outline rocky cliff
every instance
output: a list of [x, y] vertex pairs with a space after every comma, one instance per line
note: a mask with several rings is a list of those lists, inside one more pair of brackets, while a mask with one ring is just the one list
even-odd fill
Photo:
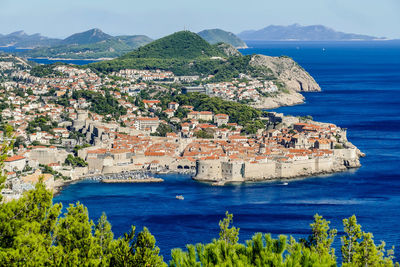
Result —
[[241, 54], [236, 48], [229, 44], [224, 43], [220, 43], [216, 45], [216, 46], [223, 51], [223, 53], [230, 57], [231, 56], [241, 56]]
[[304, 103], [304, 101], [305, 97], [301, 94], [293, 90], [289, 90], [289, 92], [287, 93], [281, 93], [273, 97], [263, 97], [261, 101], [250, 105], [255, 108], [260, 109], [273, 109], [284, 106], [291, 106]]
[[292, 59], [288, 57], [273, 57], [261, 55], [254, 55], [251, 59], [249, 65], [256, 67], [265, 67], [269, 68], [276, 77], [282, 82], [283, 82], [288, 90], [293, 90], [298, 92], [302, 92], [321, 91], [320, 87], [311, 75], [300, 66]]

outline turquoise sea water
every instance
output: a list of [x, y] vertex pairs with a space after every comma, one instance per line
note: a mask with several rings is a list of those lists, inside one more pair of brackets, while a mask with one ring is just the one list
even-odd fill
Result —
[[[373, 232], [377, 241], [385, 240], [388, 246], [397, 245], [396, 255], [400, 257], [400, 89], [400, 42], [310, 43], [272, 43], [249, 43], [250, 49], [242, 50], [245, 54], [259, 53], [276, 56], [285, 55], [291, 56], [313, 75], [322, 88], [322, 93], [306, 93], [306, 104], [297, 106], [280, 108], [279, 112], [296, 115], [312, 115], [315, 120], [331, 122], [348, 129], [348, 139], [368, 155], [361, 162], [361, 168], [341, 173], [289, 182], [287, 186], [279, 182], [233, 185], [222, 187], [215, 187], [193, 181], [186, 175], [160, 175], [166, 182], [154, 184], [104, 184], [86, 181], [68, 186], [55, 198], [55, 202], [61, 202], [65, 205], [79, 201], [87, 206], [91, 217], [95, 222], [105, 210], [117, 236], [129, 230], [131, 225], [136, 225], [139, 230], [146, 225], [156, 238], [162, 254], [169, 260], [170, 248], [183, 247], [188, 243], [207, 242], [218, 237], [218, 223], [226, 210], [234, 214], [234, 224], [240, 228], [240, 241], [248, 240], [254, 232], [292, 235], [297, 238], [308, 235], [313, 214], [319, 213], [332, 222], [332, 226], [342, 232], [342, 219], [356, 214], [364, 230]], [[182, 202], [174, 197], [179, 193], [186, 197]], [[340, 239], [336, 239], [335, 246], [339, 254]]]

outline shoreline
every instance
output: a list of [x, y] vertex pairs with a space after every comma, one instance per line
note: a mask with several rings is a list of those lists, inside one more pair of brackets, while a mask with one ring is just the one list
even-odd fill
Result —
[[115, 183], [159, 183], [164, 182], [164, 179], [160, 178], [146, 178], [144, 179], [103, 179], [99, 181], [102, 183], [106, 183], [110, 184]]
[[211, 186], [223, 186], [235, 184], [254, 183], [266, 183], [281, 182], [285, 183], [286, 182], [302, 180], [312, 178], [316, 178], [320, 176], [330, 176], [335, 174], [358, 169], [363, 166], [361, 164], [351, 167], [346, 167], [340, 170], [325, 171], [314, 173], [309, 175], [305, 174], [296, 175], [288, 177], [274, 177], [262, 179], [255, 179], [249, 178], [243, 181], [237, 180], [213, 180], [197, 179], [194, 177], [191, 178], [197, 182], [205, 183]]
[[56, 196], [61, 193], [62, 190], [68, 186], [74, 183], [78, 182], [82, 180], [81, 178], [77, 178], [79, 179], [69, 180], [55, 181], [55, 185], [52, 189], [53, 195], [53, 197]]
[[77, 60], [88, 61], [102, 61], [116, 59], [114, 58], [98, 58], [92, 59], [86, 58], [82, 59], [76, 58], [78, 59], [72, 58], [60, 58], [42, 57], [28, 57], [27, 59], [31, 61], [36, 59], [43, 60], [43, 59], [48, 60], [60, 60], [73, 61]]
[[[284, 182], [282, 183], [293, 181], [302, 180], [310, 178], [315, 178], [321, 176], [329, 176], [338, 173], [359, 169], [363, 165], [359, 164], [351, 167], [346, 167], [338, 169], [334, 169], [330, 171], [324, 171], [316, 173], [313, 173], [309, 175], [305, 174], [301, 174], [288, 177], [274, 177], [262, 179], [255, 179], [249, 178], [245, 180], [214, 180], [196, 179], [194, 174], [191, 178], [193, 180], [200, 183], [205, 183], [211, 186], [225, 186], [235, 184], [255, 183]], [[98, 182], [107, 184], [122, 183], [161, 183], [165, 180], [161, 178], [151, 177], [153, 178], [139, 179], [107, 179], [99, 180]], [[54, 186], [53, 191], [53, 196], [59, 195], [63, 189], [67, 187], [72, 184], [85, 180], [85, 175], [79, 178], [74, 180], [68, 180], [64, 181], [60, 184]], [[166, 173], [180, 175], [183, 173], [177, 172], [168, 172]]]

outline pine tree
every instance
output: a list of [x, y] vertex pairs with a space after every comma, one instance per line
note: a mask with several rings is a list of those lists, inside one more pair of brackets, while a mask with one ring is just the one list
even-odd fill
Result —
[[239, 239], [238, 234], [239, 236], [239, 231], [240, 229], [233, 227], [229, 228], [230, 225], [233, 221], [233, 215], [226, 211], [225, 216], [223, 220], [219, 222], [220, 232], [219, 237], [220, 235], [220, 239], [229, 244], [235, 244], [237, 243]]
[[94, 241], [97, 246], [96, 249], [98, 250], [96, 253], [98, 256], [99, 261], [102, 266], [108, 266], [109, 264], [110, 259], [112, 250], [111, 249], [112, 243], [114, 240], [114, 235], [111, 229], [111, 224], [107, 221], [107, 217], [105, 213], [103, 212], [101, 217], [99, 219], [97, 224], [95, 228]]
[[97, 258], [95, 254], [94, 239], [92, 234], [93, 224], [89, 219], [87, 208], [78, 202], [75, 206], [71, 204], [64, 215], [64, 217], [60, 219], [56, 227], [55, 234], [55, 244], [64, 248], [64, 260], [74, 265], [82, 265], [88, 263], [94, 263]]
[[331, 230], [329, 226], [330, 222], [325, 220], [321, 215], [316, 214], [314, 217], [314, 222], [310, 224], [312, 232], [307, 241], [303, 240], [301, 241], [304, 243], [305, 247], [310, 249], [311, 253], [317, 252], [319, 259], [319, 264], [326, 266], [336, 266], [336, 261], [335, 250], [331, 246], [337, 233], [336, 229]]
[[352, 217], [343, 220], [344, 230], [344, 231], [346, 235], [341, 237], [342, 247], [341, 246], [342, 258], [343, 266], [346, 266], [346, 264], [350, 264], [353, 260], [353, 257], [356, 252], [359, 248], [359, 244], [360, 245], [358, 241], [362, 236], [361, 226], [357, 224], [357, 220], [355, 216], [353, 215]]

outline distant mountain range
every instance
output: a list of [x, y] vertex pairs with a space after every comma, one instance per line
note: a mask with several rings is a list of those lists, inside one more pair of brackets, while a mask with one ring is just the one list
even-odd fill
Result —
[[[22, 31], [15, 32], [5, 35], [0, 34], [0, 46], [14, 46], [18, 48], [29, 48], [30, 50], [22, 52], [17, 52], [19, 56], [35, 58], [55, 58], [88, 59], [111, 58], [119, 57], [153, 41], [152, 39], [144, 35], [134, 35], [112, 36], [101, 31], [100, 29], [95, 28], [84, 32], [74, 34], [64, 39], [58, 39], [46, 37], [39, 34], [35, 34], [29, 35]], [[278, 26], [272, 25], [259, 30], [255, 30], [243, 31], [237, 35], [220, 29], [207, 29], [196, 34], [212, 45], [223, 42], [237, 48], [246, 48], [247, 46], [243, 40], [270, 41], [353, 41], [360, 40], [364, 41], [377, 40], [385, 40], [385, 38], [380, 38], [364, 35], [339, 32], [321, 25], [302, 26], [297, 24], [286, 26]]]
[[251, 41], [249, 40], [256, 41], [360, 41], [383, 40], [387, 38], [380, 38], [372, 36], [348, 33], [340, 32], [324, 26], [322, 25], [316, 25], [304, 26], [297, 24], [292, 25], [286, 26], [271, 25], [262, 29], [258, 30], [250, 30], [244, 31], [238, 34], [238, 38], [239, 37], [244, 40]]
[[229, 44], [236, 48], [247, 48], [247, 47], [246, 43], [234, 34], [220, 29], [207, 29], [197, 33], [199, 35], [204, 39], [211, 44], [215, 44], [221, 42]]
[[[112, 36], [103, 32], [99, 29], [95, 28], [84, 32], [74, 34], [64, 39], [52, 39], [45, 37], [41, 37], [41, 41], [37, 38], [38, 34], [34, 35], [27, 35], [22, 32], [19, 32], [3, 36], [0, 36], [0, 42], [3, 46], [12, 45], [21, 48], [35, 48], [30, 50], [17, 53], [21, 56], [36, 58], [44, 57], [49, 58], [61, 58], [84, 59], [112, 58], [120, 56], [133, 50], [145, 44], [150, 43], [152, 39], [144, 35], [135, 35], [129, 36], [125, 35], [121, 36]], [[18, 37], [11, 38], [16, 35]]]
[[23, 31], [18, 31], [5, 35], [0, 35], [0, 46], [15, 46], [21, 48], [30, 48], [37, 47], [50, 46], [58, 44], [61, 40], [57, 39], [45, 37], [37, 33], [35, 34], [29, 35], [27, 34]]
[[74, 34], [61, 41], [61, 45], [62, 44], [66, 45], [73, 44], [79, 45], [96, 43], [102, 41], [112, 38], [112, 36], [107, 34], [103, 32], [99, 29], [95, 28], [84, 32]]
[[[152, 39], [144, 35], [122, 36], [112, 36], [101, 31], [100, 29], [95, 28], [84, 32], [74, 34], [64, 39], [53, 39], [41, 36], [40, 34], [28, 35], [22, 31], [13, 33], [8, 35], [0, 35], [0, 46], [15, 46], [19, 48], [34, 48], [30, 50], [17, 53], [21, 56], [35, 58], [60, 58], [83, 59], [114, 58], [121, 56], [153, 41]], [[211, 44], [215, 44], [223, 42], [237, 48], [244, 48], [248, 46], [243, 41], [231, 32], [224, 31], [220, 29], [212, 29], [199, 32], [198, 35]]]

